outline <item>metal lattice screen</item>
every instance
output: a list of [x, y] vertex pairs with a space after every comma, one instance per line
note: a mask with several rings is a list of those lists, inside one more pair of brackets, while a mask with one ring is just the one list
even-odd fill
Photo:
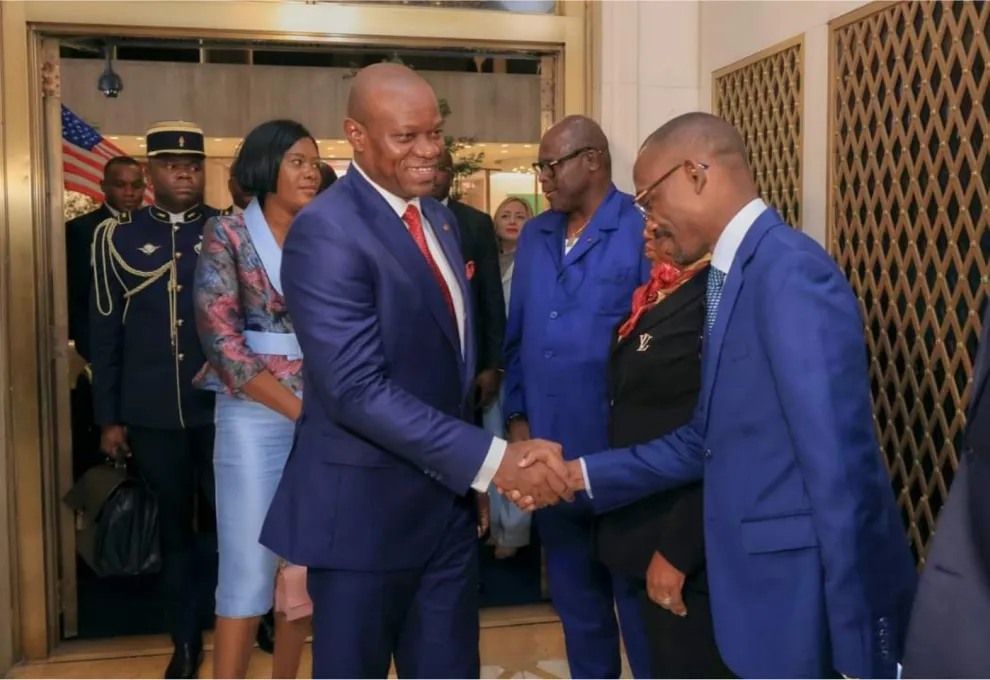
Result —
[[804, 39], [798, 39], [775, 47], [715, 72], [713, 79], [713, 112], [732, 123], [744, 137], [759, 190], [767, 203], [775, 207], [787, 223], [796, 228], [801, 228], [801, 182], [803, 75]]
[[965, 412], [978, 341], [990, 245], [990, 127], [987, 115], [990, 104], [987, 33], [990, 28], [990, 2], [898, 2], [832, 29], [831, 42], [830, 236], [828, 246], [856, 290], [866, 322], [876, 426], [913, 551], [923, 566], [938, 513], [943, 505], [963, 447]]

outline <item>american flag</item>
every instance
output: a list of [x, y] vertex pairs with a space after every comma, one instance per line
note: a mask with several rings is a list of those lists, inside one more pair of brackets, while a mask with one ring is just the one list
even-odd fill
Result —
[[[84, 122], [66, 107], [61, 105], [63, 165], [64, 185], [65, 189], [86, 195], [99, 202], [104, 201], [104, 195], [100, 186], [103, 178], [104, 167], [107, 161], [115, 157], [127, 155], [119, 148], [102, 137], [95, 129]], [[153, 203], [154, 197], [152, 188], [149, 184], [145, 193], [145, 203]]]

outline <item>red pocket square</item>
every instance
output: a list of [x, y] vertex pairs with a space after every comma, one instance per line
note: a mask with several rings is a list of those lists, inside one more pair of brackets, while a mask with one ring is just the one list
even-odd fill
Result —
[[475, 272], [475, 265], [474, 261], [468, 261], [466, 264], [466, 277], [469, 282], [473, 279]]

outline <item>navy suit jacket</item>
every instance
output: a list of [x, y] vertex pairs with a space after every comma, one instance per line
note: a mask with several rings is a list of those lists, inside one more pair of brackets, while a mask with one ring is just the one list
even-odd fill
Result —
[[874, 430], [863, 326], [856, 299], [841, 271], [817, 242], [785, 225], [775, 211], [768, 209], [757, 219], [741, 243], [726, 280], [714, 327], [704, 342], [701, 399], [691, 423], [654, 442], [585, 458], [595, 509], [605, 512], [665, 489], [704, 477], [704, 524], [710, 592], [717, 644], [728, 667], [740, 677], [894, 677], [915, 585], [913, 562]]
[[463, 421], [470, 415], [469, 391], [475, 374], [475, 344], [471, 335], [471, 298], [451, 213], [429, 197], [421, 200], [422, 209], [461, 285], [466, 314], [464, 350], [435, 277], [401, 220], [384, 199], [359, 172], [353, 170], [312, 201], [296, 218], [284, 245], [281, 275], [286, 301], [304, 357], [303, 411], [296, 428], [295, 440], [261, 536], [262, 543], [291, 562], [312, 567], [366, 571], [413, 569], [424, 565], [439, 543], [454, 511], [471, 511], [466, 495], [491, 445], [492, 435]]

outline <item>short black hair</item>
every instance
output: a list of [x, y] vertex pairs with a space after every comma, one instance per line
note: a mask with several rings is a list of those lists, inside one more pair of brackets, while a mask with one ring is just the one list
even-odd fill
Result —
[[105, 164], [103, 176], [104, 181], [108, 180], [111, 172], [115, 167], [122, 166], [135, 166], [141, 168], [140, 162], [129, 156], [118, 156], [113, 158], [112, 158]]
[[321, 185], [319, 191], [321, 192], [329, 188], [338, 178], [338, 177], [334, 169], [327, 163], [321, 162], [320, 166], [321, 174]]
[[255, 197], [263, 204], [265, 196], [277, 190], [279, 168], [286, 152], [299, 140], [307, 138], [316, 141], [307, 129], [301, 123], [291, 120], [279, 119], [265, 122], [253, 129], [245, 138], [231, 168], [231, 176], [244, 193]]

